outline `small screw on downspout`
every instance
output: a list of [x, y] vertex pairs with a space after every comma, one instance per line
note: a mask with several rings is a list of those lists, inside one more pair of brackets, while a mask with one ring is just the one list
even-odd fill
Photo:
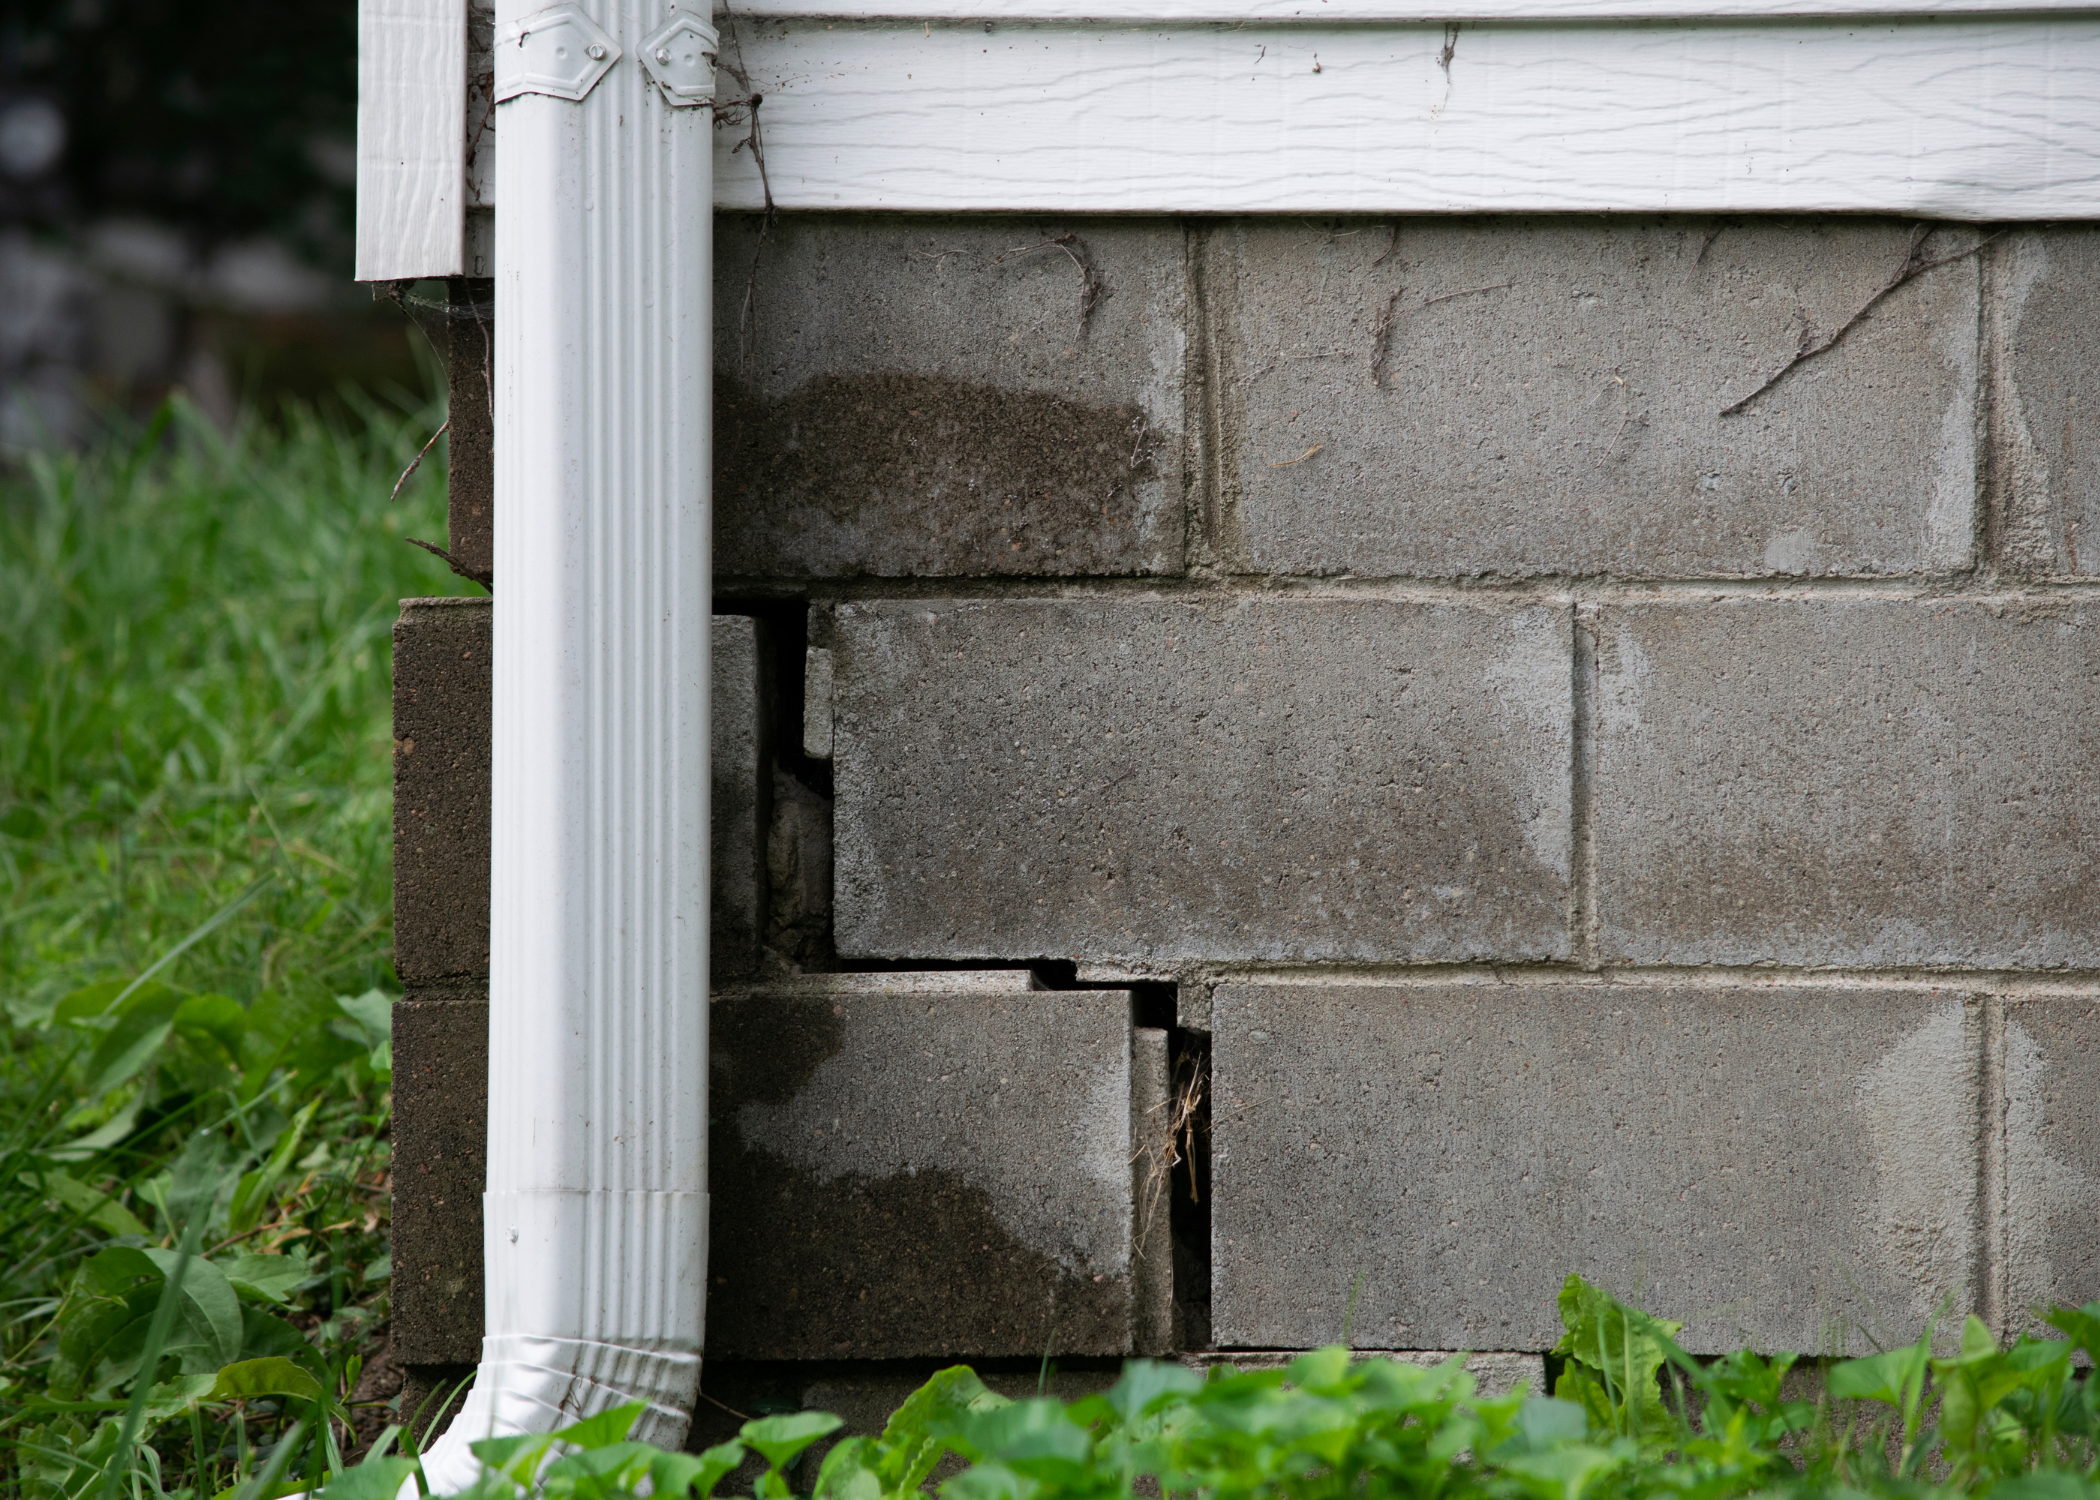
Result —
[[594, 60], [602, 60], [606, 54], [606, 49], [601, 45], [593, 43], [586, 48], [587, 56]]

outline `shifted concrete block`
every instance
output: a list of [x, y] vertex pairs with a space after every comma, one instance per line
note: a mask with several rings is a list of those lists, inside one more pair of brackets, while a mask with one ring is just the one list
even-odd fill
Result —
[[489, 598], [407, 599], [393, 630], [394, 845], [395, 969], [408, 987], [485, 979], [488, 971], [489, 913], [492, 602]]
[[[1726, 413], [1806, 344], [1843, 326], [1907, 263], [1913, 229], [1896, 221], [1572, 219], [1358, 221], [1326, 235], [1297, 222], [1227, 226], [1207, 243], [1206, 279], [1221, 322], [1219, 384], [1228, 496], [1226, 550], [1255, 572], [1431, 577], [1554, 574], [1666, 577], [1894, 574], [1956, 570], [1970, 563], [1976, 491], [1980, 269], [1973, 256], [1925, 272], [1884, 299], [1828, 353], [1800, 365], [1737, 414]], [[1976, 242], [1973, 230], [1945, 229], [1921, 248], [1934, 257]]]
[[1185, 297], [1184, 234], [1174, 221], [1024, 221], [789, 214], [774, 220], [761, 248], [757, 216], [718, 218], [715, 565], [721, 574], [766, 577], [1143, 574], [1179, 572], [1183, 557], [1182, 431]]
[[2100, 1243], [2093, 1230], [2100, 1213], [2100, 994], [2007, 998], [1999, 1043], [2004, 1092], [2002, 1156], [2005, 1307], [2017, 1331], [2035, 1325], [2029, 1311], [2060, 1305], [2079, 1306], [2100, 1297]]
[[770, 751], [772, 708], [770, 688], [770, 635], [763, 623], [747, 616], [717, 615], [712, 619], [711, 748], [711, 982], [719, 986], [756, 974], [766, 920], [766, 869], [772, 798]]
[[2002, 544], [2009, 563], [2039, 576], [2089, 577], [2100, 573], [2100, 233], [2090, 226], [2018, 230], [1995, 252], [1994, 305], [1997, 327], [1993, 414]]
[[2100, 610], [2061, 600], [1741, 600], [1602, 608], [1598, 615], [1595, 825], [1599, 954], [1608, 962], [2100, 967], [2100, 893], [2088, 829], [2100, 813]]
[[1133, 1352], [1157, 1319], [1143, 1299], [1162, 1295], [1156, 1279], [1136, 1272], [1145, 1224], [1134, 1188], [1133, 1141], [1149, 1129], [1153, 1102], [1134, 1095], [1129, 992], [1034, 990], [1025, 970], [995, 974], [825, 976], [713, 1000], [709, 1359], [793, 1359], [1109, 1355]]
[[835, 646], [836, 930], [840, 952], [855, 957], [1057, 959], [1160, 967], [1201, 959], [1432, 961], [1566, 957], [1568, 950], [1572, 672], [1570, 610], [1559, 604], [1466, 605], [1302, 598], [1098, 599], [882, 602], [839, 606]]
[[1945, 990], [1803, 986], [1620, 985], [1596, 983], [1224, 984], [1213, 997], [1212, 1310], [1218, 1347], [1308, 1347], [1338, 1340], [1349, 1322], [1356, 1344], [1541, 1351], [1560, 1337], [1555, 1294], [1570, 1271], [1685, 1325], [1686, 1348], [1865, 1352], [1860, 1327], [1890, 1341], [1911, 1338], [1949, 1297], [1953, 1328], [1978, 1298], [1982, 1028], [1958, 994]]
[[392, 1358], [401, 1365], [472, 1365], [479, 1361], [484, 1324], [482, 1200], [486, 1177], [488, 1054], [488, 1009], [485, 991], [444, 994], [413, 993], [393, 1005], [394, 1115], [392, 1169]]

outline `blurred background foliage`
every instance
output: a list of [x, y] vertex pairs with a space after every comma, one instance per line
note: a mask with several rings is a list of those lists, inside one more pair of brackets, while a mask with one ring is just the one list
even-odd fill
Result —
[[405, 319], [350, 282], [354, 219], [356, 15], [354, 0], [265, 5], [261, 0], [0, 0], [0, 455], [81, 442], [112, 409], [140, 418], [175, 388], [226, 430], [244, 404], [272, 413], [286, 399], [331, 406], [345, 381], [373, 390], [416, 388], [415, 335]]

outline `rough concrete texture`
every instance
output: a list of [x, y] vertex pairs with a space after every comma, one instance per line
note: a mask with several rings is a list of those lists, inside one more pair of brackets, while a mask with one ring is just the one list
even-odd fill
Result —
[[493, 575], [493, 408], [489, 379], [494, 364], [493, 281], [453, 278], [449, 283], [448, 299], [455, 312], [446, 321], [448, 380], [447, 440], [448, 548], [460, 571], [487, 579]]
[[1605, 608], [1598, 613], [1595, 824], [1599, 953], [1607, 962], [2014, 966], [2100, 966], [2100, 887], [2089, 829], [2100, 815], [2100, 610], [2062, 601], [1750, 599]]
[[[1563, 219], [1343, 221], [1324, 235], [1297, 221], [1222, 227], [1207, 244], [1201, 270], [1221, 333], [1215, 380], [1223, 419], [1226, 555], [1252, 571], [1385, 576], [1567, 573], [1654, 577], [1874, 574], [1954, 570], [1969, 563], [1975, 495], [1980, 270], [1973, 255], [1924, 273], [1886, 298], [1827, 354], [1802, 364], [1737, 415], [1722, 415], [1804, 346], [1841, 328], [1907, 263], [1913, 229], [1895, 221]], [[1974, 231], [1947, 228], [1921, 247], [1928, 259], [1975, 244]]]
[[770, 754], [770, 634], [763, 623], [746, 616], [716, 615], [711, 629], [711, 901], [710, 976], [716, 986], [756, 973], [765, 926], [767, 841], [772, 812]]
[[2005, 1201], [1994, 1209], [2003, 1223], [2006, 1284], [2002, 1304], [2018, 1329], [2031, 1326], [2028, 1309], [2058, 1305], [2080, 1306], [2100, 1296], [2100, 1244], [2094, 1233], [2094, 1205], [2100, 1201], [2100, 995], [2008, 999], [1998, 1040], [2004, 1097], [2000, 1174]]
[[1134, 1348], [1131, 1003], [1128, 991], [1034, 992], [1025, 973], [976, 978], [855, 976], [848, 984], [811, 980], [712, 1003], [710, 1359], [1040, 1355], [1048, 1344], [1070, 1354], [1125, 1354]]
[[491, 603], [490, 599], [407, 599], [393, 630], [395, 968], [404, 985], [412, 986], [483, 980], [488, 972], [490, 821], [490, 690]]
[[[1517, 1390], [1546, 1395], [1543, 1356], [1534, 1353], [1498, 1352], [1460, 1354], [1450, 1351], [1397, 1350], [1375, 1351], [1357, 1348], [1359, 1358], [1382, 1358], [1422, 1367], [1437, 1366], [1454, 1357], [1463, 1357], [1465, 1370], [1475, 1378], [1477, 1394], [1494, 1398]], [[1203, 1372], [1222, 1365], [1241, 1371], [1288, 1368], [1305, 1350], [1247, 1351], [1197, 1351], [1182, 1356], [1181, 1363]]]
[[413, 994], [393, 1005], [394, 1099], [392, 1217], [393, 1358], [405, 1365], [474, 1364], [479, 1358], [483, 1327], [482, 1197], [486, 1171], [488, 1051], [486, 993], [440, 996]]
[[1218, 1346], [1305, 1347], [1337, 1340], [1351, 1314], [1357, 1343], [1539, 1351], [1560, 1336], [1555, 1294], [1571, 1270], [1685, 1325], [1686, 1348], [1827, 1351], [1846, 1338], [1862, 1354], [1859, 1329], [1908, 1338], [1950, 1297], [1953, 1328], [1977, 1297], [1981, 1028], [1954, 991], [1768, 986], [1225, 984], [1213, 997], [1213, 1320]]
[[2007, 560], [2022, 571], [2041, 576], [2094, 576], [2100, 569], [2100, 419], [2100, 378], [2094, 357], [2100, 350], [2100, 236], [2089, 226], [2019, 231], [1994, 250], [1993, 311], [1997, 325], [1994, 424], [2000, 527]]
[[958, 220], [791, 214], [774, 222], [761, 250], [756, 216], [720, 216], [717, 229], [716, 566], [720, 574], [768, 577], [1139, 574], [1179, 571], [1183, 559], [1182, 406], [1185, 283], [1183, 231], [1173, 222]]
[[882, 602], [838, 608], [836, 653], [836, 935], [842, 955], [905, 958], [1055, 958], [1168, 966], [1183, 960], [1449, 960], [1565, 957], [1570, 837], [1571, 616], [1565, 606], [1525, 603], [1502, 607], [1302, 598], [1128, 599]]
[[803, 752], [810, 760], [827, 761], [832, 757], [833, 656], [829, 649], [812, 646], [805, 651], [803, 734]]
[[773, 801], [767, 848], [768, 905], [765, 944], [772, 952], [801, 968], [824, 969], [832, 966], [831, 925], [833, 854], [832, 850], [832, 802], [784, 771], [773, 771]]

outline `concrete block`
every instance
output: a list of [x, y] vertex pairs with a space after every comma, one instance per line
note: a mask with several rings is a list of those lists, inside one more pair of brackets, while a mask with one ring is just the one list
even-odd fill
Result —
[[833, 681], [833, 656], [829, 649], [811, 646], [805, 653], [803, 736], [803, 752], [810, 760], [827, 761], [831, 759], [833, 742], [832, 713]]
[[2001, 1154], [2006, 1285], [2002, 1303], [2016, 1331], [2036, 1326], [2029, 1310], [2061, 1305], [2080, 1306], [2100, 1296], [2100, 1246], [2093, 1229], [2100, 1216], [2100, 993], [2007, 998], [1999, 1042], [2005, 1102]]
[[[1205, 276], [1223, 328], [1218, 383], [1226, 483], [1224, 551], [1255, 572], [1425, 577], [1555, 574], [1655, 577], [1894, 574], [1956, 570], [1970, 563], [1976, 491], [1980, 273], [1975, 256], [1948, 262], [1895, 290], [1826, 354], [1801, 364], [1738, 414], [1724, 414], [1809, 342], [1840, 329], [1907, 263], [1912, 227], [1893, 221], [1560, 219], [1352, 221], [1326, 232], [1298, 222], [1223, 227], [1208, 243]], [[1972, 230], [1937, 232], [1922, 251], [1939, 257], [1976, 242]]]
[[772, 810], [770, 633], [762, 622], [746, 616], [718, 615], [712, 619], [711, 746], [711, 984], [732, 983], [757, 972], [766, 919], [766, 860]]
[[775, 770], [772, 777], [774, 794], [767, 848], [768, 901], [765, 946], [801, 969], [824, 970], [835, 965], [831, 934], [833, 854], [831, 801], [783, 771]]
[[1310, 1347], [1340, 1339], [1346, 1321], [1357, 1344], [1542, 1351], [1560, 1336], [1555, 1294], [1570, 1271], [1686, 1325], [1682, 1341], [1695, 1352], [1730, 1348], [1865, 1353], [1860, 1327], [1889, 1342], [1913, 1338], [1947, 1296], [1956, 1326], [1978, 1295], [1982, 1029], [1957, 993], [1925, 988], [1488, 983], [1227, 985], [1214, 994], [1212, 1155], [1213, 1315], [1217, 1346]]
[[775, 221], [760, 248], [757, 217], [721, 216], [717, 228], [716, 567], [724, 575], [767, 577], [1140, 574], [1179, 572], [1183, 556], [1182, 432], [1185, 294], [1183, 231], [1173, 221], [1014, 221], [789, 214]]
[[[1496, 1398], [1518, 1390], [1541, 1395], [1547, 1394], [1542, 1354], [1501, 1351], [1463, 1354], [1465, 1369], [1475, 1378], [1477, 1395]], [[1241, 1371], [1288, 1368], [1305, 1350], [1253, 1351], [1231, 1350], [1193, 1352], [1182, 1357], [1182, 1363], [1201, 1372], [1223, 1365]], [[1357, 1348], [1360, 1358], [1383, 1358], [1427, 1368], [1441, 1365], [1458, 1351], [1372, 1350]]]
[[2066, 601], [1750, 599], [1605, 608], [1599, 612], [1595, 801], [1598, 949], [1610, 963], [2100, 966], [2100, 894], [2088, 830], [2100, 816], [2100, 775], [2090, 748], [2100, 740], [2100, 610]]
[[485, 991], [446, 995], [415, 993], [393, 1004], [394, 1114], [392, 1174], [392, 1357], [403, 1365], [472, 1365], [478, 1362], [484, 1326], [482, 1200], [486, 1176], [488, 1049], [488, 1009]]
[[1997, 249], [1994, 271], [1995, 357], [1997, 363], [1993, 417], [2001, 542], [2008, 564], [2037, 576], [2089, 577], [2100, 573], [2100, 330], [2100, 235], [2090, 226], [2020, 230]]
[[711, 1239], [708, 1356], [713, 1360], [1028, 1356], [1128, 1354], [1137, 1342], [1130, 997], [1127, 991], [1037, 992], [1025, 971], [992, 976], [844, 976], [715, 998], [712, 1009]]
[[836, 648], [836, 930], [841, 954], [872, 957], [1122, 962], [1160, 972], [1183, 960], [1446, 961], [1566, 957], [1570, 832], [1571, 620], [1566, 606], [1531, 602], [1471, 605], [1275, 597], [1216, 600], [1117, 598], [883, 602], [839, 606]]
[[490, 805], [491, 599], [407, 599], [393, 630], [395, 969], [409, 987], [486, 979], [488, 968]]

